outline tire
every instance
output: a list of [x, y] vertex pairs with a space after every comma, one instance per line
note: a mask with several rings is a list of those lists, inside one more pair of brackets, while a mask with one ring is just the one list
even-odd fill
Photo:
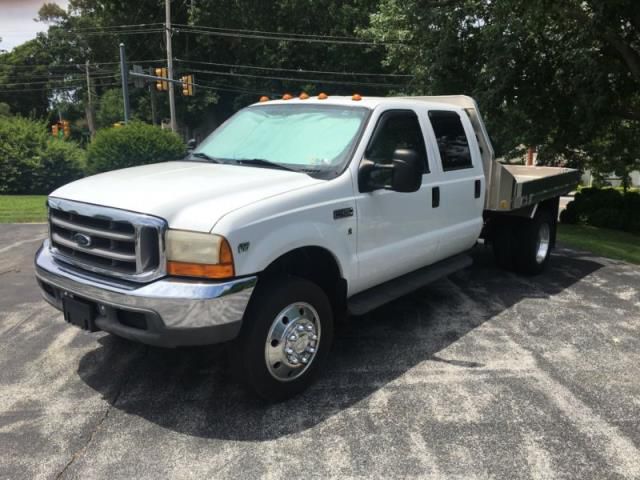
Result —
[[322, 367], [329, 353], [333, 338], [333, 316], [330, 302], [323, 290], [315, 284], [307, 280], [291, 276], [278, 276], [260, 280], [244, 316], [241, 333], [231, 346], [230, 357], [237, 379], [251, 391], [269, 402], [283, 401], [296, 395], [309, 387]]
[[552, 245], [552, 234], [554, 227], [553, 217], [548, 213], [544, 211], [539, 211], [533, 219], [525, 222], [515, 231], [517, 249], [514, 256], [514, 265], [517, 272], [527, 275], [536, 275], [542, 272], [548, 263]]
[[496, 262], [499, 267], [505, 270], [512, 271], [514, 268], [513, 256], [514, 258], [514, 240], [515, 242], [514, 223], [505, 222], [495, 226], [492, 242], [493, 251]]

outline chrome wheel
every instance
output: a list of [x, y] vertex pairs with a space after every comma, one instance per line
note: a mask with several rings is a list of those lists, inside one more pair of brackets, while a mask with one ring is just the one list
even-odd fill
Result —
[[550, 227], [548, 223], [542, 223], [538, 231], [538, 234], [536, 250], [536, 261], [538, 264], [542, 264], [546, 258], [549, 251], [550, 243]]
[[320, 340], [321, 330], [319, 318], [315, 309], [307, 303], [297, 302], [286, 307], [277, 315], [270, 328], [265, 345], [265, 360], [269, 372], [276, 380], [284, 382], [294, 380], [302, 375], [309, 368], [316, 356]]

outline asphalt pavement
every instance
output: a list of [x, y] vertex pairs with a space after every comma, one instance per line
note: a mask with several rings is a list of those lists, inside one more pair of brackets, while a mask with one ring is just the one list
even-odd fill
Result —
[[33, 276], [32, 257], [47, 229], [41, 225], [1, 225], [0, 230], [0, 479], [104, 478], [333, 478], [580, 479], [640, 478], [640, 267], [563, 249], [554, 252], [549, 270], [539, 277], [525, 278], [496, 269], [489, 251], [480, 246], [474, 255], [474, 266], [361, 317], [351, 318], [339, 328], [333, 354], [325, 373], [307, 393], [285, 403], [269, 406], [245, 394], [229, 377], [222, 347], [165, 350], [132, 343], [103, 333], [89, 334], [65, 324], [61, 314], [41, 300]]

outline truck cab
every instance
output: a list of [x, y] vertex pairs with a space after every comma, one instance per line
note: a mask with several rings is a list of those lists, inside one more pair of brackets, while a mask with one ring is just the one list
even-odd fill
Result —
[[472, 263], [468, 253], [481, 236], [493, 244], [499, 264], [528, 274], [539, 273], [547, 262], [554, 239], [558, 196], [576, 186], [577, 172], [565, 169], [519, 172], [495, 162], [490, 141], [475, 102], [467, 97], [362, 98], [321, 96], [260, 102], [237, 112], [183, 160], [153, 164], [96, 175], [59, 188], [48, 197], [50, 235], [36, 255], [36, 275], [45, 299], [64, 312], [65, 321], [90, 331], [101, 330], [148, 344], [169, 347], [226, 342], [238, 378], [257, 394], [269, 400], [283, 400], [305, 389], [314, 379], [330, 351], [335, 321], [347, 314], [362, 314]]

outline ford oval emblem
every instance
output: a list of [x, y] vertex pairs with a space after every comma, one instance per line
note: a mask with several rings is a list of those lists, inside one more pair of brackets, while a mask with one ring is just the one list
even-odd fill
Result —
[[90, 236], [80, 233], [75, 233], [71, 238], [78, 246], [83, 247], [87, 247], [91, 246], [92, 240]]

